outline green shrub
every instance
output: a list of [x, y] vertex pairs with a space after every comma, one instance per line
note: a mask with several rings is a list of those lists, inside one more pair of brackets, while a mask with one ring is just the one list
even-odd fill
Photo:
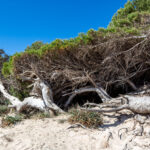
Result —
[[29, 96], [29, 89], [25, 87], [27, 87], [26, 83], [24, 86], [22, 82], [21, 86], [21, 89], [20, 90], [16, 89], [12, 86], [10, 86], [9, 93], [14, 96], [20, 99], [21, 100], [22, 100], [27, 97]]
[[133, 27], [131, 28], [124, 28], [124, 31], [129, 34], [132, 35], [138, 35], [140, 32], [137, 28]]
[[103, 120], [101, 114], [97, 112], [90, 112], [77, 110], [73, 110], [69, 113], [71, 113], [71, 117], [67, 120], [71, 123], [80, 123], [87, 127], [92, 128], [96, 128], [103, 124]]
[[37, 42], [32, 43], [32, 45], [27, 47], [25, 50], [26, 51], [35, 50], [39, 50], [44, 44], [44, 43], [40, 41], [35, 41]]
[[14, 63], [15, 59], [20, 57], [23, 53], [22, 51], [21, 53], [17, 53], [10, 57], [8, 62], [3, 63], [2, 72], [2, 73], [5, 78], [11, 75], [13, 75]]
[[134, 12], [129, 14], [128, 15], [127, 17], [129, 21], [133, 23], [134, 22], [139, 22], [140, 20], [140, 13], [138, 12]]
[[13, 117], [14, 116], [9, 116], [9, 115], [3, 118], [2, 119], [2, 127], [4, 127], [12, 125], [17, 123], [18, 122], [22, 121], [22, 116], [18, 114], [19, 115], [17, 115]]
[[139, 22], [140, 22], [141, 16], [140, 14], [144, 12], [146, 12], [150, 13], [150, 0], [130, 0], [125, 4], [124, 8], [120, 8], [117, 12], [113, 17], [111, 22], [110, 23], [108, 27], [118, 27], [123, 28], [121, 27], [129, 26], [134, 27], [134, 23]]
[[133, 4], [137, 11], [149, 11], [150, 9], [150, 0], [133, 0]]
[[131, 26], [133, 24], [127, 19], [119, 19], [115, 22], [115, 26], [118, 27], [122, 27]]
[[107, 33], [107, 29], [103, 28], [99, 28], [98, 31], [99, 32], [106, 34]]
[[114, 33], [118, 32], [117, 31], [116, 28], [108, 26], [110, 27], [106, 28], [99, 28], [97, 32], [99, 33], [99, 35], [103, 36], [101, 37], [109, 36], [109, 34]]
[[136, 11], [134, 6], [132, 2], [130, 1], [129, 1], [125, 4], [124, 8], [120, 8], [117, 12], [117, 14], [116, 12], [112, 19], [112, 22], [115, 22], [116, 20], [126, 18], [127, 15]]
[[91, 38], [92, 39], [96, 37], [97, 35], [97, 31], [93, 30], [95, 29], [91, 29], [89, 30], [88, 30], [87, 34], [88, 38]]
[[0, 105], [0, 116], [4, 115], [4, 114], [8, 113], [9, 109], [8, 110], [8, 106], [4, 105]]
[[12, 62], [10, 61], [9, 62], [5, 62], [3, 63], [2, 74], [5, 76], [3, 77], [7, 77], [13, 73], [12, 68]]
[[135, 11], [136, 11], [135, 7], [132, 1], [128, 0], [126, 4], [124, 5], [123, 12], [124, 12], [124, 16], [129, 14], [130, 13], [134, 12]]

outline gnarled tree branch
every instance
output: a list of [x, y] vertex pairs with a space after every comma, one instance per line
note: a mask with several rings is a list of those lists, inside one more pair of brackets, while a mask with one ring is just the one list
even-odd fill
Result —
[[[56, 105], [53, 101], [52, 91], [37, 75], [31, 71], [26, 71], [25, 74], [22, 74], [21, 75], [21, 79], [25, 80], [23, 81], [29, 80], [33, 82], [34, 82], [33, 87], [32, 93], [32, 97], [28, 97], [21, 101], [17, 98], [13, 96], [12, 96], [8, 93], [3, 85], [2, 81], [0, 81], [0, 91], [4, 96], [5, 97], [9, 100], [12, 105], [8, 107], [12, 107], [17, 109], [16, 110], [20, 112], [24, 110], [28, 107], [30, 107], [38, 109], [41, 111], [47, 111], [47, 109], [53, 110], [53, 111], [61, 113], [64, 111]], [[41, 91], [42, 98], [40, 98], [40, 94], [37, 92]], [[30, 74], [31, 72], [31, 75], [27, 77], [24, 75], [26, 74]], [[36, 76], [36, 80], [35, 78]]]
[[107, 101], [106, 96], [104, 94], [103, 90], [100, 88], [84, 88], [76, 90], [73, 92], [73, 93], [68, 99], [64, 106], [66, 107], [64, 108], [69, 107], [67, 106], [71, 103], [75, 96], [83, 93], [92, 92], [96, 92], [100, 98], [103, 102], [106, 101]]
[[[126, 96], [120, 98], [124, 99], [122, 98], [127, 98], [128, 100], [128, 104], [125, 104], [121, 106], [118, 106], [118, 107], [107, 110], [105, 109], [100, 109], [86, 108], [82, 108], [80, 109], [88, 111], [101, 112], [112, 112], [119, 111], [125, 109], [127, 109], [133, 112], [133, 113], [144, 114], [150, 114], [150, 96], [136, 96], [124, 95]], [[109, 106], [110, 108], [110, 104], [108, 104], [108, 108]], [[107, 105], [105, 105], [106, 106], [107, 108]]]

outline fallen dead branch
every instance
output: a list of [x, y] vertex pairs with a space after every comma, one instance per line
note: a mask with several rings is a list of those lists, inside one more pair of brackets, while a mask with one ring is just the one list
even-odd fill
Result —
[[[13, 96], [12, 96], [8, 93], [3, 85], [3, 84], [0, 80], [0, 90], [4, 97], [8, 99], [12, 105], [8, 106], [11, 108], [16, 108], [17, 111], [20, 112], [28, 108], [29, 107], [35, 108], [40, 110], [41, 111], [47, 111], [49, 109], [55, 112], [63, 113], [62, 112], [64, 111], [58, 107], [53, 101], [52, 91], [51, 90], [36, 74], [31, 71], [26, 71], [25, 73], [20, 75], [21, 79], [29, 81], [29, 80], [33, 82], [32, 87], [33, 85], [32, 96], [33, 97], [28, 97], [21, 101], [17, 98]], [[36, 97], [41, 95], [37, 92], [40, 90], [42, 94], [41, 96], [43, 97]], [[30, 74], [30, 76], [26, 76], [26, 73]], [[35, 77], [36, 75], [36, 78], [33, 78], [33, 76]]]
[[74, 92], [69, 98], [66, 102], [64, 106], [67, 107], [68, 107], [68, 106], [72, 101], [75, 96], [79, 94], [90, 92], [96, 92], [100, 98], [103, 102], [110, 100], [110, 98], [106, 97], [106, 94], [104, 93], [106, 93], [103, 89], [99, 87], [100, 88], [84, 88], [76, 90]]
[[[109, 113], [110, 112], [115, 112], [125, 109], [127, 109], [133, 112], [133, 113], [144, 114], [150, 114], [150, 97], [148, 96], [130, 96], [126, 95], [126, 96], [120, 98], [124, 98], [124, 97], [128, 99], [128, 103], [121, 105], [123, 106], [118, 106], [118, 107], [107, 110], [108, 109], [101, 109], [85, 108], [81, 108], [82, 110], [89, 111]], [[108, 104], [108, 108], [109, 107], [112, 105]], [[107, 107], [107, 104], [105, 104], [105, 107]]]

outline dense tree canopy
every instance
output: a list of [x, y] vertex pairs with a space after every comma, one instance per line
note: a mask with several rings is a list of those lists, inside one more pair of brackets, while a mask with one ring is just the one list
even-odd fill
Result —
[[33, 50], [37, 50], [41, 48], [44, 44], [44, 43], [40, 41], [37, 41], [31, 44], [33, 45], [30, 46], [26, 46], [28, 47], [24, 50], [26, 51]]

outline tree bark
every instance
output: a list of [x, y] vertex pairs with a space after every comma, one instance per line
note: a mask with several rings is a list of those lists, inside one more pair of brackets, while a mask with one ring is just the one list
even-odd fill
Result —
[[103, 102], [109, 101], [111, 98], [107, 96], [108, 94], [100, 87], [98, 88], [84, 88], [76, 90], [74, 92], [68, 99], [64, 106], [65, 106], [65, 108], [69, 106], [69, 105], [72, 101], [76, 95], [89, 92], [96, 92], [102, 101]]
[[[16, 108], [17, 111], [20, 112], [28, 108], [29, 107], [35, 108], [41, 111], [47, 111], [47, 108], [52, 110], [56, 112], [56, 111], [60, 113], [61, 113], [64, 111], [56, 105], [51, 99], [52, 95], [51, 96], [52, 92], [51, 91], [46, 84], [44, 84], [40, 79], [38, 80], [33, 84], [37, 84], [35, 85], [40, 87], [37, 88], [40, 88], [42, 93], [42, 96], [43, 98], [38, 97], [34, 96], [28, 97], [26, 98], [22, 101], [21, 101], [17, 98], [9, 94], [3, 85], [2, 81], [0, 81], [0, 91], [6, 99], [8, 99], [12, 105], [8, 106], [11, 107]], [[34, 94], [37, 95], [36, 91]]]

